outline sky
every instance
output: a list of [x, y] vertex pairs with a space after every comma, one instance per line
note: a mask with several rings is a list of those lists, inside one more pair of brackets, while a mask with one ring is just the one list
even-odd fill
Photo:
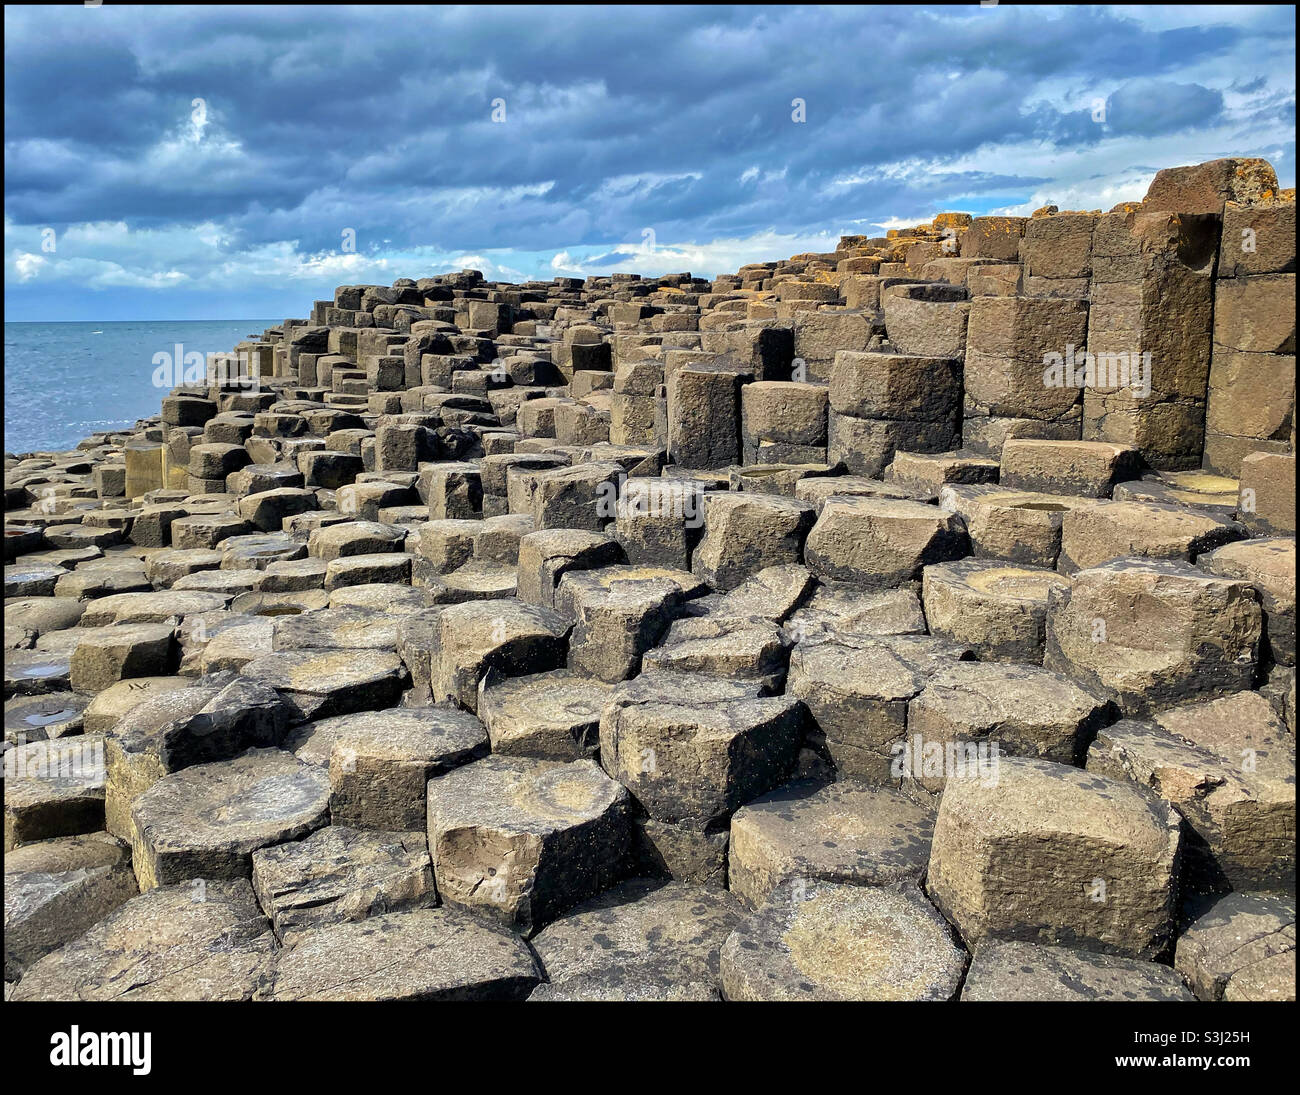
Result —
[[1295, 16], [1293, 7], [1030, 7], [970, 4], [941, 7], [219, 7], [15, 6], [5, 8], [5, 296], [8, 321], [303, 317], [338, 284], [378, 284], [474, 267], [491, 280], [525, 281], [626, 271], [714, 276], [753, 262], [833, 249], [838, 237], [923, 222], [942, 211], [1028, 213], [1049, 201], [1064, 209], [1104, 209], [1142, 196], [1156, 169], [1232, 155], [1270, 159], [1283, 187], [1295, 184]]

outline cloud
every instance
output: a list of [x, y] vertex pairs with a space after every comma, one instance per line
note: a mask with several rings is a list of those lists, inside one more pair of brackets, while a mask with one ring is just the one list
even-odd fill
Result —
[[[1155, 167], [1228, 155], [1268, 155], [1286, 186], [1294, 183], [1294, 14], [1287, 8], [912, 7], [629, 7], [598, 21], [586, 9], [554, 8], [540, 21], [511, 8], [105, 7], [6, 8], [6, 293], [9, 304], [36, 317], [94, 307], [104, 319], [153, 302], [154, 314], [225, 306], [302, 313], [340, 281], [422, 276], [473, 258], [490, 278], [547, 278], [622, 269], [716, 275], [747, 261], [826, 247], [783, 245], [922, 220], [946, 208], [978, 213], [1056, 204], [1104, 208], [1139, 192]], [[41, 228], [56, 230], [57, 251], [41, 250]], [[806, 103], [806, 122], [791, 120], [793, 99]]]
[[25, 252], [17, 252], [13, 259], [16, 275], [20, 281], [26, 282], [37, 276], [42, 268], [49, 265], [43, 256]]

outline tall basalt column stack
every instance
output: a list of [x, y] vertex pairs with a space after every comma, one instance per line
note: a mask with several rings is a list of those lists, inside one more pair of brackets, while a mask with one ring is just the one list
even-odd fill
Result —
[[883, 316], [878, 309], [842, 308], [824, 303], [815, 309], [800, 312], [793, 318], [793, 379], [825, 381], [829, 378], [835, 355], [839, 350], [866, 351], [885, 330]]
[[648, 445], [662, 448], [666, 440], [660, 427], [666, 423], [666, 414], [662, 409], [666, 403], [663, 361], [648, 356], [643, 359], [621, 363], [615, 369], [610, 404], [610, 442], [619, 445]]
[[1023, 268], [1023, 293], [1029, 297], [1061, 298], [1087, 301], [1091, 287], [1093, 237], [1100, 214], [1077, 212], [1059, 212], [1041, 216], [1036, 215], [1027, 222], [1020, 246], [1020, 261]]
[[[755, 380], [787, 380], [792, 378], [794, 353], [792, 325], [768, 320], [747, 321], [727, 322], [721, 330], [712, 330], [702, 335], [700, 347], [701, 351], [725, 356], [739, 367], [753, 373]], [[836, 299], [833, 287], [830, 300]]]
[[714, 468], [740, 463], [743, 451], [741, 432], [741, 392], [743, 385], [755, 378], [752, 372], [724, 361], [701, 362], [686, 365], [670, 374], [667, 384], [668, 450], [670, 462], [689, 468]]
[[1190, 213], [1142, 210], [1102, 215], [1094, 232], [1088, 346], [1095, 372], [1085, 385], [1083, 439], [1135, 445], [1152, 467], [1172, 470], [1199, 467], [1203, 448], [1213, 312], [1213, 281], [1221, 218], [1213, 213]]
[[1274, 199], [1250, 204], [1226, 203], [1215, 290], [1215, 316], [1206, 423], [1204, 466], [1216, 474], [1237, 478], [1243, 458], [1255, 452], [1285, 453], [1295, 448], [1295, 361], [1296, 206], [1294, 202]]
[[1012, 262], [1018, 261], [1021, 241], [1030, 218], [1002, 216], [974, 217], [959, 237], [959, 252], [962, 257], [996, 259]]
[[[1094, 230], [1089, 348], [1098, 374], [1085, 394], [1084, 439], [1134, 443], [1153, 467], [1172, 470], [1200, 467], [1205, 446], [1206, 404], [1215, 321], [1215, 279], [1223, 217], [1228, 201], [1253, 204], [1277, 196], [1277, 176], [1263, 160], [1224, 159], [1158, 172], [1140, 206], [1102, 216]], [[1228, 340], [1257, 345], [1230, 317], [1223, 330]], [[1145, 354], [1150, 354], [1148, 376], [1134, 380], [1138, 364], [1147, 369]], [[1115, 383], [1128, 363], [1127, 383]], [[1260, 286], [1244, 284], [1240, 288], [1255, 292]]]
[[961, 360], [965, 353], [969, 312], [968, 292], [963, 287], [939, 283], [886, 285], [882, 290], [881, 297], [886, 332], [890, 345], [899, 353]]
[[840, 462], [853, 474], [878, 477], [892, 461], [896, 451], [943, 452], [959, 446], [962, 372], [961, 362], [953, 358], [839, 351], [830, 380], [828, 459], [832, 464]]
[[[1082, 425], [1081, 391], [1064, 376], [1065, 360], [1074, 353], [1083, 354], [1088, 332], [1088, 302], [1074, 299], [1038, 299], [1009, 296], [981, 296], [971, 301], [964, 369], [963, 448], [999, 458], [1006, 439], [1080, 440]], [[1049, 360], [1061, 362], [1061, 376], [1048, 375]]]
[[745, 384], [742, 390], [742, 433], [745, 465], [765, 463], [826, 464], [828, 388], [823, 384], [771, 381]]

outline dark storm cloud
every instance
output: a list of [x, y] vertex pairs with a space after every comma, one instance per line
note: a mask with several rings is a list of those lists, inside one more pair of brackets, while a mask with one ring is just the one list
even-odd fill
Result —
[[[1284, 128], [1295, 86], [1242, 69], [1238, 58], [1294, 40], [1294, 17], [1268, 8], [1201, 26], [1165, 26], [1110, 8], [730, 8], [126, 7], [6, 9], [6, 227], [116, 222], [165, 234], [179, 226], [217, 226], [207, 252], [213, 266], [288, 240], [304, 255], [337, 249], [343, 228], [355, 229], [361, 251], [517, 249], [634, 248], [649, 225], [662, 241], [825, 231], [839, 224], [935, 208], [957, 198], [997, 195], [1023, 202], [1045, 178], [1040, 157], [1026, 170], [1005, 149], [1070, 153], [1122, 138], [1158, 138], [1223, 122], [1226, 92], [1258, 100], [1235, 124]], [[179, 251], [174, 262], [192, 281], [212, 274]], [[7, 239], [7, 282], [22, 245]], [[807, 122], [791, 121], [794, 99], [803, 100]], [[1004, 151], [995, 161], [971, 167], [993, 147]], [[1097, 99], [1107, 103], [1104, 124], [1091, 116]], [[491, 120], [496, 100], [504, 100], [505, 123]], [[195, 99], [202, 100], [203, 122], [192, 119]]]

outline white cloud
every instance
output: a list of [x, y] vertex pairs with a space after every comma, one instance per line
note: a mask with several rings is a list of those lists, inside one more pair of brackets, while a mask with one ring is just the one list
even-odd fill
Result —
[[550, 262], [551, 269], [562, 275], [573, 274], [581, 274], [582, 271], [571, 254], [566, 249], [556, 254]]
[[46, 260], [43, 256], [31, 253], [22, 252], [15, 255], [13, 263], [19, 280], [25, 282], [34, 278], [42, 268], [48, 265]]

